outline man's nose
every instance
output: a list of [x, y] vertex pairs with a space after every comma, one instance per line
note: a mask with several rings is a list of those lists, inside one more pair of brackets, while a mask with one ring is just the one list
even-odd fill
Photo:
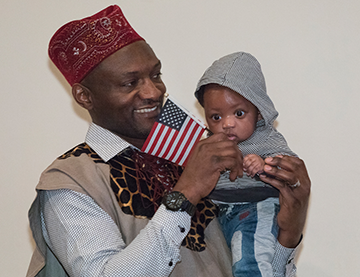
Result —
[[145, 79], [144, 82], [142, 89], [141, 87], [140, 97], [144, 99], [155, 99], [157, 100], [161, 95], [165, 93], [165, 86], [161, 83], [155, 83], [149, 78], [150, 79]]

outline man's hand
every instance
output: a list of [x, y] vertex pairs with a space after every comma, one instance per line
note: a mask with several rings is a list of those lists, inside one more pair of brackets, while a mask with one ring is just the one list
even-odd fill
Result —
[[258, 173], [262, 173], [265, 163], [263, 159], [259, 156], [255, 154], [250, 154], [246, 156], [245, 155], [243, 165], [245, 173], [246, 171], [247, 176], [253, 177]]
[[187, 197], [189, 201], [195, 205], [199, 202], [200, 199], [208, 195], [213, 189], [215, 187], [221, 172], [228, 170], [230, 171], [230, 179], [233, 180], [243, 175], [243, 161], [242, 154], [235, 143], [229, 139], [225, 134], [220, 133], [212, 135], [212, 136], [199, 142], [193, 150], [182, 175], [174, 188], [174, 190], [182, 192]]
[[285, 156], [279, 156], [272, 158], [270, 157], [265, 159], [264, 171], [268, 174], [274, 177], [274, 178], [264, 175], [260, 175], [261, 180], [274, 186], [280, 191], [279, 199], [280, 203], [280, 211], [277, 218], [279, 229], [278, 241], [284, 246], [290, 248], [296, 247], [301, 238], [306, 219], [308, 204], [309, 200], [311, 183], [304, 162], [300, 159], [295, 157]]

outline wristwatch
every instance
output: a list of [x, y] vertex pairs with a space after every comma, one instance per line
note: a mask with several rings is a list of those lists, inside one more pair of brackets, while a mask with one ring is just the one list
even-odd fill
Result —
[[172, 191], [164, 196], [162, 200], [162, 204], [164, 204], [167, 209], [173, 211], [184, 211], [188, 213], [191, 217], [195, 214], [196, 208], [185, 196], [183, 193], [176, 191]]

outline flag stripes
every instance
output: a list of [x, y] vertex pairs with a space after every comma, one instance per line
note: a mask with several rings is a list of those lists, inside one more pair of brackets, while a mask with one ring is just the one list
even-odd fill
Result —
[[[185, 165], [193, 147], [201, 137], [205, 130], [201, 125], [175, 104], [169, 98], [164, 106], [159, 119], [154, 125], [142, 149], [143, 152], [169, 160], [180, 165]], [[176, 119], [172, 120], [175, 115]]]

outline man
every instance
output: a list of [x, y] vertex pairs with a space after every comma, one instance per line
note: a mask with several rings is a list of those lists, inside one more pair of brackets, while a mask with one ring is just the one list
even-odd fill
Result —
[[[161, 64], [150, 47], [129, 25], [118, 6], [111, 6], [90, 17], [68, 23], [58, 30], [50, 41], [49, 56], [71, 85], [73, 96], [77, 103], [89, 111], [92, 121], [85, 141], [60, 157], [43, 172], [37, 187], [38, 194], [29, 212], [30, 225], [37, 245], [28, 272], [27, 276], [215, 276], [231, 276], [230, 254], [216, 220], [216, 208], [206, 197], [215, 186], [221, 171], [228, 169], [232, 180], [242, 175], [242, 156], [235, 144], [222, 133], [197, 143], [184, 169], [170, 162], [139, 152], [160, 112], [166, 88], [161, 79]], [[279, 233], [274, 262], [277, 274], [291, 276], [295, 273], [293, 258], [300, 240], [305, 221], [310, 189], [310, 182], [303, 161], [288, 157], [278, 157], [266, 160], [265, 170], [275, 178], [262, 176], [263, 181], [268, 182], [280, 190]]]

